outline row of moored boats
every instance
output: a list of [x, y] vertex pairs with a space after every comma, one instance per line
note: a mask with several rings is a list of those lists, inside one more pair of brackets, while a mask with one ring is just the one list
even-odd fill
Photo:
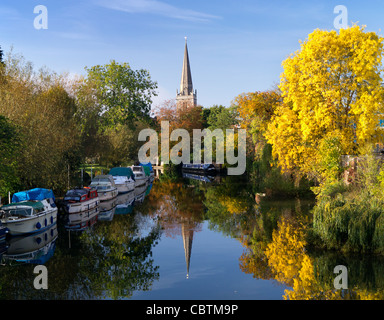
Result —
[[[112, 168], [108, 174], [95, 176], [88, 187], [78, 188], [68, 190], [63, 200], [64, 210], [68, 215], [69, 225], [76, 225], [77, 222], [83, 220], [83, 216], [86, 215], [90, 218], [98, 214], [100, 205], [109, 201], [115, 198], [120, 194], [127, 194], [141, 188], [154, 181], [154, 173], [150, 164], [140, 164], [140, 165], [129, 167], [120, 167]], [[36, 188], [29, 190], [15, 193], [10, 204], [4, 205], [0, 207], [0, 241], [4, 240], [8, 234], [14, 236], [38, 233], [48, 229], [57, 223], [57, 216], [58, 210], [52, 190], [41, 188]]]

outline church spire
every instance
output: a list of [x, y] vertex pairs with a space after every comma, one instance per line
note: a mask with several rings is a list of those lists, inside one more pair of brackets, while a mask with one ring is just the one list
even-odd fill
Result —
[[191, 94], [193, 91], [192, 77], [191, 74], [189, 59], [187, 43], [187, 37], [185, 37], [185, 46], [183, 64], [181, 81], [180, 86], [180, 93], [187, 95]]
[[192, 78], [189, 57], [188, 52], [187, 41], [187, 37], [185, 37], [185, 42], [184, 57], [183, 62], [182, 73], [180, 85], [180, 92], [177, 93], [177, 98], [176, 98], [178, 105], [182, 104], [186, 104], [190, 106], [196, 106], [197, 102], [197, 92], [193, 90]]

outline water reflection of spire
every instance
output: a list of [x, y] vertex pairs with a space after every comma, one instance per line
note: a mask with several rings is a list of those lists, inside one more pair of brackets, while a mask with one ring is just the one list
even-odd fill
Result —
[[187, 268], [187, 273], [186, 277], [188, 280], [189, 276], [189, 271], [191, 254], [193, 237], [194, 232], [192, 227], [191, 229], [184, 221], [182, 224], [182, 234], [184, 247], [186, 264]]

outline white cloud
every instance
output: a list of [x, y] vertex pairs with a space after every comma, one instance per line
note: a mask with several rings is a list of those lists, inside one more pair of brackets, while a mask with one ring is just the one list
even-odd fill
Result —
[[147, 13], [159, 15], [168, 17], [178, 19], [197, 22], [206, 22], [211, 20], [220, 18], [220, 17], [213, 15], [191, 10], [179, 8], [169, 4], [156, 0], [97, 0], [97, 4], [100, 6], [111, 9], [129, 13]]

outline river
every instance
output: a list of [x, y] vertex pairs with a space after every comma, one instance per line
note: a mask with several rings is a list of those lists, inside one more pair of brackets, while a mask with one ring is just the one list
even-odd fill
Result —
[[[256, 198], [251, 186], [244, 179], [233, 177], [218, 177], [207, 182], [191, 175], [177, 181], [155, 180], [131, 205], [132, 199], [128, 194], [121, 201], [104, 204], [104, 213], [98, 215], [97, 221], [81, 230], [67, 230], [65, 215], [60, 214], [57, 225], [41, 234], [13, 239], [8, 243], [9, 247], [2, 249], [2, 264], [0, 268], [0, 300], [36, 299], [62, 300], [129, 299], [172, 299], [249, 300], [316, 299], [383, 299], [384, 278], [382, 258], [370, 256], [349, 256], [338, 253], [313, 250], [307, 246], [306, 231], [311, 225], [311, 209], [314, 203], [313, 199], [279, 199], [269, 200], [262, 197]], [[36, 289], [34, 282], [39, 273], [34, 273], [35, 265], [44, 265], [47, 271], [48, 289]], [[347, 271], [347, 288], [336, 288], [334, 268], [340, 265], [345, 266]]]

